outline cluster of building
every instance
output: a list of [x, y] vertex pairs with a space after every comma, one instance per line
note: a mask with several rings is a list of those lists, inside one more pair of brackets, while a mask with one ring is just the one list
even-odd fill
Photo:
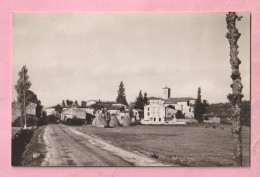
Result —
[[[144, 110], [136, 109], [132, 109], [131, 120], [134, 122], [139, 122], [142, 124], [181, 124], [194, 123], [198, 122], [194, 118], [194, 107], [196, 99], [191, 97], [187, 97], [171, 98], [171, 89], [167, 87], [163, 87], [163, 97], [148, 97], [148, 104], [144, 106]], [[54, 115], [59, 115], [60, 120], [65, 122], [69, 119], [75, 118], [84, 120], [87, 124], [91, 124], [94, 118], [100, 113], [104, 114], [115, 115], [118, 117], [122, 117], [126, 116], [130, 117], [130, 108], [126, 105], [117, 103], [113, 101], [90, 100], [88, 101], [82, 101], [80, 106], [71, 105], [73, 106], [62, 106], [61, 113], [58, 113], [55, 106], [43, 108], [47, 116]], [[210, 114], [206, 114], [207, 119], [204, 120], [205, 123], [220, 123], [220, 118]], [[32, 103], [27, 107], [27, 113], [35, 115], [36, 104]], [[19, 112], [17, 107], [13, 106], [13, 117], [17, 117], [22, 116], [17, 112]]]
[[[148, 98], [148, 102], [149, 104], [144, 106], [144, 118], [141, 123], [144, 124], [169, 124], [173, 123], [178, 124], [186, 124], [186, 122], [197, 122], [194, 118], [194, 111], [195, 99], [191, 97], [187, 97], [171, 98], [171, 89], [167, 87], [163, 87], [163, 97], [152, 97]], [[177, 116], [180, 115], [180, 117]]]
[[[128, 116], [129, 118], [129, 111], [130, 113], [129, 107], [125, 106], [127, 105], [117, 103], [113, 101], [90, 100], [89, 100], [80, 106], [72, 106], [68, 107], [66, 106], [62, 107], [62, 111], [60, 116], [62, 121], [66, 122], [69, 119], [77, 118], [78, 119], [86, 120], [86, 124], [91, 124], [94, 118], [101, 113], [103, 114], [116, 115], [117, 117], [121, 117]], [[142, 111], [144, 110], [133, 109], [133, 114], [132, 121], [141, 121], [141, 117], [140, 116]], [[47, 116], [52, 115], [57, 115], [58, 113], [55, 108], [57, 106], [53, 106], [45, 109], [47, 114]]]

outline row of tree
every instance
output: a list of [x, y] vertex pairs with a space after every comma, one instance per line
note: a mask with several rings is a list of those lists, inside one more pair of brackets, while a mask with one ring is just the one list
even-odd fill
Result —
[[[136, 101], [134, 103], [133, 108], [135, 109], [139, 109], [143, 110], [145, 105], [149, 104], [148, 103], [147, 93], [145, 92], [143, 96], [142, 91], [143, 90], [140, 90], [138, 96], [136, 97]], [[128, 101], [127, 103], [126, 97], [124, 85], [122, 81], [121, 81], [119, 86], [118, 93], [116, 100], [117, 103], [120, 103], [128, 106]]]

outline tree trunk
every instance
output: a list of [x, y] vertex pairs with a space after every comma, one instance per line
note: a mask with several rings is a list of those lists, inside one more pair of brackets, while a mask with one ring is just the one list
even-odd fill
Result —
[[242, 89], [243, 87], [241, 82], [241, 78], [239, 70], [239, 66], [241, 62], [237, 56], [239, 52], [237, 42], [241, 34], [238, 31], [236, 27], [236, 21], [242, 19], [234, 12], [229, 12], [226, 16], [227, 27], [228, 31], [226, 35], [230, 45], [230, 62], [232, 70], [231, 79], [232, 77], [233, 82], [231, 85], [232, 90], [232, 94], [229, 94], [227, 97], [230, 102], [232, 106], [232, 110], [231, 115], [233, 128], [232, 132], [234, 135], [235, 141], [235, 145], [234, 158], [236, 162], [236, 166], [242, 166], [242, 136], [241, 115], [241, 104], [243, 95], [242, 93]]

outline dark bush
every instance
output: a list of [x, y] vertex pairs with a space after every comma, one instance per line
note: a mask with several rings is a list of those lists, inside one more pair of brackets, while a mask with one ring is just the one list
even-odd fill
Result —
[[[39, 120], [36, 116], [32, 115], [27, 115], [26, 119], [27, 127], [34, 126], [38, 126], [38, 122]], [[24, 122], [22, 117], [18, 117], [17, 119], [12, 122], [12, 127], [23, 127], [24, 125], [23, 121]]]
[[29, 129], [21, 129], [16, 133], [12, 139], [12, 166], [20, 166], [21, 164], [22, 159], [22, 155], [24, 151], [26, 146], [31, 140], [33, 134], [33, 130]]

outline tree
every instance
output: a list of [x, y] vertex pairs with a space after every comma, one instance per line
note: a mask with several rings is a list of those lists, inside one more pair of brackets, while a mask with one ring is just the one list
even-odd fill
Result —
[[177, 120], [178, 119], [185, 118], [185, 117], [181, 110], [177, 110], [176, 115]]
[[42, 107], [41, 102], [40, 99], [37, 103], [36, 110], [36, 116], [39, 120], [40, 119], [42, 115], [42, 111], [43, 105]]
[[118, 95], [116, 99], [116, 102], [119, 103], [129, 106], [128, 105], [126, 98], [124, 85], [122, 81], [121, 81], [119, 86]]
[[76, 99], [75, 102], [73, 104], [74, 107], [78, 107], [78, 103]]
[[231, 116], [233, 128], [232, 132], [235, 136], [235, 141], [236, 145], [234, 153], [234, 157], [237, 166], [242, 166], [242, 133], [241, 128], [242, 130], [241, 121], [241, 104], [243, 96], [242, 91], [243, 86], [242, 86], [240, 73], [239, 70], [239, 66], [241, 62], [238, 57], [238, 52], [239, 54], [237, 42], [241, 34], [239, 33], [237, 28], [236, 27], [236, 20], [240, 21], [242, 17], [237, 15], [235, 12], [229, 12], [226, 16], [226, 20], [228, 32], [227, 31], [226, 38], [228, 39], [230, 46], [230, 61], [232, 72], [231, 77], [233, 81], [234, 82], [230, 85], [232, 89], [232, 94], [229, 94], [227, 97], [231, 104]]
[[66, 99], [66, 103], [68, 107], [71, 107], [73, 105], [73, 101], [67, 100]]
[[134, 107], [135, 109], [139, 109], [144, 110], [144, 100], [141, 89], [138, 96], [136, 99], [135, 106]]
[[201, 94], [201, 89], [199, 86], [198, 91], [197, 98], [195, 102], [194, 109], [194, 115], [195, 119], [199, 120], [198, 121], [198, 122], [202, 122], [203, 121], [202, 116], [202, 109]]
[[26, 67], [27, 66], [23, 66], [20, 72], [18, 73], [19, 77], [19, 78], [16, 85], [15, 84], [15, 89], [17, 93], [17, 101], [19, 104], [20, 110], [22, 117], [25, 128], [26, 128], [26, 108], [30, 103], [30, 99], [32, 95], [29, 96], [30, 92], [28, 92], [29, 89], [31, 85], [30, 79], [29, 81], [28, 71]]
[[206, 113], [209, 106], [209, 104], [207, 100], [203, 100], [201, 110], [201, 114], [205, 114]]
[[86, 107], [87, 102], [85, 101], [81, 101], [81, 105], [82, 107]]
[[145, 91], [143, 101], [144, 105], [148, 105], [148, 101], [147, 94]]
[[129, 117], [132, 118], [134, 117], [134, 114], [133, 109], [134, 108], [130, 107], [129, 112]]
[[57, 111], [61, 117], [62, 110], [62, 107], [59, 103], [55, 108], [55, 111]]
[[64, 99], [62, 102], [62, 107], [66, 107], [66, 104]]

